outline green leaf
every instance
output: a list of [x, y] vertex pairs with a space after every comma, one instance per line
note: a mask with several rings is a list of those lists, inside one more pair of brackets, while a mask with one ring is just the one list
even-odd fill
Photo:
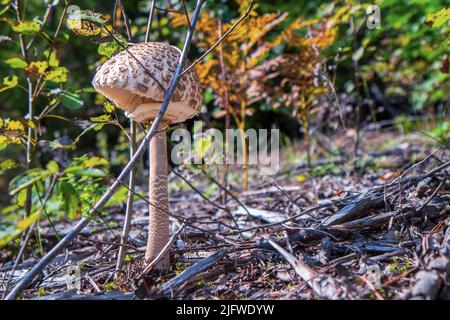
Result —
[[425, 23], [432, 26], [432, 28], [439, 28], [450, 20], [450, 8], [444, 8], [439, 11], [438, 12], [427, 15], [426, 20], [425, 18]]
[[0, 174], [1, 174], [5, 171], [9, 170], [18, 166], [19, 164], [18, 162], [12, 159], [7, 159], [1, 162], [0, 163]]
[[45, 79], [46, 81], [50, 81], [56, 83], [62, 83], [67, 81], [68, 77], [68, 69], [65, 67], [58, 67], [50, 71], [46, 74]]
[[21, 208], [23, 208], [25, 205], [27, 198], [27, 191], [25, 188], [17, 193], [15, 201], [17, 205]]
[[113, 194], [113, 195], [110, 199], [105, 205], [105, 207], [109, 207], [119, 205], [123, 203], [127, 200], [128, 190], [126, 187], [122, 186]]
[[68, 16], [68, 20], [69, 19], [73, 20], [88, 21], [96, 23], [101, 24], [107, 21], [107, 19], [103, 17], [101, 13], [96, 13], [90, 10], [74, 10], [76, 11], [72, 11]]
[[194, 142], [194, 149], [196, 154], [199, 158], [203, 158], [211, 147], [212, 145], [212, 141], [211, 137], [201, 137], [198, 139]]
[[352, 56], [353, 61], [359, 61], [362, 57], [364, 53], [364, 47], [361, 47], [355, 51]]
[[60, 63], [60, 62], [57, 57], [55, 51], [51, 51], [47, 50], [44, 53], [45, 57], [48, 58], [48, 63], [50, 67], [58, 67]]
[[61, 97], [61, 101], [63, 104], [65, 106], [70, 109], [74, 110], [78, 109], [84, 105], [84, 101], [81, 100], [79, 95], [72, 93], [68, 92], [64, 92], [62, 96]]
[[49, 172], [53, 174], [57, 174], [59, 171], [59, 166], [57, 162], [53, 160], [52, 160], [47, 163], [46, 168]]
[[107, 159], [99, 157], [93, 157], [83, 161], [82, 165], [84, 169], [85, 168], [90, 168], [102, 165], [108, 165], [109, 163], [109, 161]]
[[3, 78], [3, 82], [1, 87], [0, 88], [0, 92], [2, 92], [15, 87], [18, 85], [18, 77], [16, 76], [12, 76], [11, 79], [8, 77]]
[[77, 191], [75, 189], [71, 184], [66, 181], [60, 181], [58, 184], [58, 190], [62, 200], [66, 214], [72, 218], [76, 217], [81, 211], [80, 205], [80, 201], [77, 195]]
[[110, 58], [117, 52], [121, 50], [121, 46], [115, 41], [112, 42], [100, 44], [98, 48], [98, 53], [107, 57]]
[[34, 21], [23, 21], [11, 27], [16, 32], [27, 35], [31, 35], [35, 34], [39, 32], [41, 27], [40, 24]]
[[111, 115], [107, 114], [106, 114], [95, 117], [91, 117], [90, 119], [92, 122], [101, 123], [107, 123], [112, 121]]
[[[0, 16], [1, 16], [6, 12], [8, 11], [9, 7], [10, 6], [6, 6], [0, 10]], [[8, 1], [7, 1], [2, 1], [7, 3], [4, 4], [3, 2], [2, 5], [4, 5], [8, 3]]]
[[49, 142], [49, 147], [52, 149], [57, 149], [72, 150], [76, 149], [76, 147], [74, 143], [63, 143], [60, 141], [56, 139], [54, 140]]
[[83, 88], [76, 91], [77, 93], [80, 92], [90, 93], [94, 93], [98, 92], [92, 87], [89, 87], [87, 88]]
[[0, 231], [0, 248], [2, 248], [19, 236], [19, 235], [33, 224], [39, 218], [39, 214], [37, 212], [32, 214], [24, 219], [20, 220], [15, 227], [11, 228], [7, 228], [6, 231]]
[[12, 59], [5, 60], [5, 63], [11, 67], [11, 68], [16, 69], [22, 69], [26, 67], [27, 65], [27, 63], [23, 60], [19, 58], [10, 58]]
[[309, 180], [309, 176], [308, 173], [303, 173], [301, 174], [296, 176], [295, 178], [297, 182], [302, 183], [308, 180]]
[[99, 131], [102, 129], [105, 124], [106, 123], [101, 123], [103, 124], [95, 124], [91, 125], [83, 130], [75, 139], [75, 143], [78, 143], [81, 137], [87, 133], [88, 132], [92, 130]]
[[79, 169], [73, 168], [69, 170], [66, 170], [66, 172], [74, 174], [80, 176], [99, 177], [104, 177], [105, 175], [105, 174], [102, 170], [94, 168], [83, 169]]
[[24, 173], [16, 177], [10, 182], [9, 187], [9, 195], [16, 195], [19, 191], [28, 187], [39, 181], [46, 179], [51, 173], [46, 170], [40, 168], [36, 168], [27, 171]]
[[103, 105], [106, 112], [108, 113], [112, 113], [115, 109], [116, 108], [111, 102], [107, 101], [103, 104]]

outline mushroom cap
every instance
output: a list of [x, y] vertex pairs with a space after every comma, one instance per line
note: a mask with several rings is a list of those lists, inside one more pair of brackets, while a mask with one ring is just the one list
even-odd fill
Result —
[[[159, 42], [144, 42], [130, 47], [120, 52], [108, 60], [98, 68], [93, 81], [94, 88], [121, 108], [125, 110], [128, 117], [138, 122], [145, 123], [155, 119], [164, 98], [164, 91], [161, 86], [167, 89], [175, 72], [181, 53], [178, 48]], [[197, 75], [193, 67], [180, 78], [163, 119], [168, 124], [182, 122], [198, 114], [202, 104], [202, 89]]]

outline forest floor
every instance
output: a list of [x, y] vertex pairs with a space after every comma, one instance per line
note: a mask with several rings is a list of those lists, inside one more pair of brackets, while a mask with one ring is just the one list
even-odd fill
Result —
[[[312, 162], [312, 166], [297, 165], [301, 152], [291, 148], [283, 153], [284, 162], [279, 175], [253, 181], [247, 191], [232, 190], [225, 207], [215, 192], [205, 200], [196, 190], [183, 188], [171, 193], [171, 234], [179, 233], [169, 251], [172, 263], [170, 272], [163, 274], [153, 271], [142, 277], [148, 209], [144, 200], [136, 201], [124, 273], [117, 278], [114, 271], [124, 213], [123, 206], [111, 208], [102, 223], [91, 223], [64, 252], [53, 261], [23, 294], [23, 298], [54, 299], [119, 299], [152, 298], [205, 299], [450, 299], [450, 287], [447, 281], [450, 275], [450, 209], [449, 153], [421, 134], [402, 135], [385, 129], [383, 133], [365, 132], [359, 156], [349, 159], [328, 156]], [[15, 261], [6, 261], [15, 254], [3, 252], [0, 267], [0, 288], [4, 289]], [[81, 292], [67, 291], [67, 270], [75, 265], [81, 273]], [[58, 241], [51, 227], [43, 223], [39, 230], [46, 252]], [[18, 264], [11, 279], [10, 287], [38, 261], [38, 255]], [[181, 174], [200, 190], [203, 185], [213, 183], [204, 177], [196, 177], [181, 169]], [[60, 221], [55, 226], [61, 236], [69, 230], [77, 221]], [[348, 141], [336, 139], [334, 143], [345, 149]]]

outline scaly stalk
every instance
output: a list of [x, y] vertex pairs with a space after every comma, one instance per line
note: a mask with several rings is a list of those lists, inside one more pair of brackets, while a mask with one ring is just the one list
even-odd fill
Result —
[[[150, 142], [149, 155], [149, 202], [157, 205], [157, 207], [149, 205], [149, 216], [148, 239], [145, 257], [145, 261], [151, 261], [157, 257], [169, 240], [169, 217], [167, 213], [169, 211], [168, 194], [168, 185], [167, 176], [168, 172], [167, 149], [167, 140], [165, 126], [164, 123], [157, 131]], [[168, 270], [170, 263], [168, 254], [155, 266], [155, 269], [164, 270]]]

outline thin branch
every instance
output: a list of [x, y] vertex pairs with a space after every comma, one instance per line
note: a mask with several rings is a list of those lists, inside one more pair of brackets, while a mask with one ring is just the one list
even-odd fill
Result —
[[131, 41], [132, 39], [131, 33], [128, 21], [128, 17], [125, 11], [123, 4], [121, 0], [118, 0], [118, 4], [120, 7], [122, 13], [123, 21], [124, 19], [124, 24], [126, 29], [128, 40]]
[[183, 71], [181, 75], [183, 75], [191, 69], [202, 60], [212, 51], [233, 31], [249, 14], [253, 6], [253, 1], [251, 1], [245, 13], [227, 30], [218, 40], [213, 46], [204, 53], [201, 57], [196, 60], [187, 68]]
[[186, 18], [189, 28], [191, 28], [191, 24], [187, 9], [187, 4], [186, 6], [185, 0], [182, 0], [182, 4], [185, 16], [186, 16]]
[[206, 177], [220, 188], [227, 194], [246, 211], [247, 214], [250, 215], [250, 213], [246, 206], [225, 186], [223, 185], [202, 168], [202, 172], [204, 173]]
[[149, 38], [149, 35], [153, 18], [154, 14], [155, 4], [156, 6], [156, 0], [151, 0], [150, 8], [149, 13], [147, 24], [146, 32], [145, 37], [145, 38], [144, 42], [148, 42]]
[[175, 10], [167, 8], [163, 8], [156, 6], [155, 5], [155, 9], [159, 11], [169, 12], [171, 13], [182, 14], [184, 13], [176, 10]]
[[[128, 241], [128, 238], [131, 224], [132, 212], [133, 214], [134, 193], [136, 178], [136, 166], [130, 171], [129, 184], [129, 192], [128, 190], [126, 209], [124, 224], [121, 237], [116, 266], [116, 272], [121, 271], [123, 264], [124, 260], [124, 256], [127, 250], [125, 246]], [[134, 156], [137, 147], [136, 140], [136, 133], [137, 129], [136, 122], [130, 119], [130, 159]]]
[[[228, 130], [230, 127], [230, 115], [233, 111], [230, 105], [229, 98], [228, 86], [225, 66], [223, 50], [223, 44], [221, 43], [219, 47], [219, 59], [221, 76], [223, 83], [223, 94], [221, 98], [221, 103], [223, 108], [226, 112], [225, 119], [225, 130]], [[229, 167], [227, 163], [225, 163], [223, 176], [222, 183], [225, 188], [227, 187], [228, 183], [228, 171]], [[218, 38], [222, 37], [223, 33], [222, 19], [218, 19]], [[222, 199], [223, 204], [226, 204], [227, 200], [227, 193], [223, 190]]]
[[226, 212], [235, 225], [237, 230], [238, 228], [239, 230], [239, 226], [233, 215], [228, 208], [220, 206], [209, 199], [199, 190], [187, 179], [181, 174], [172, 168], [170, 168], [170, 171], [174, 173], [175, 175], [181, 179], [187, 184], [188, 184], [190, 188], [198, 194], [206, 201], [216, 208], [225, 212]]

